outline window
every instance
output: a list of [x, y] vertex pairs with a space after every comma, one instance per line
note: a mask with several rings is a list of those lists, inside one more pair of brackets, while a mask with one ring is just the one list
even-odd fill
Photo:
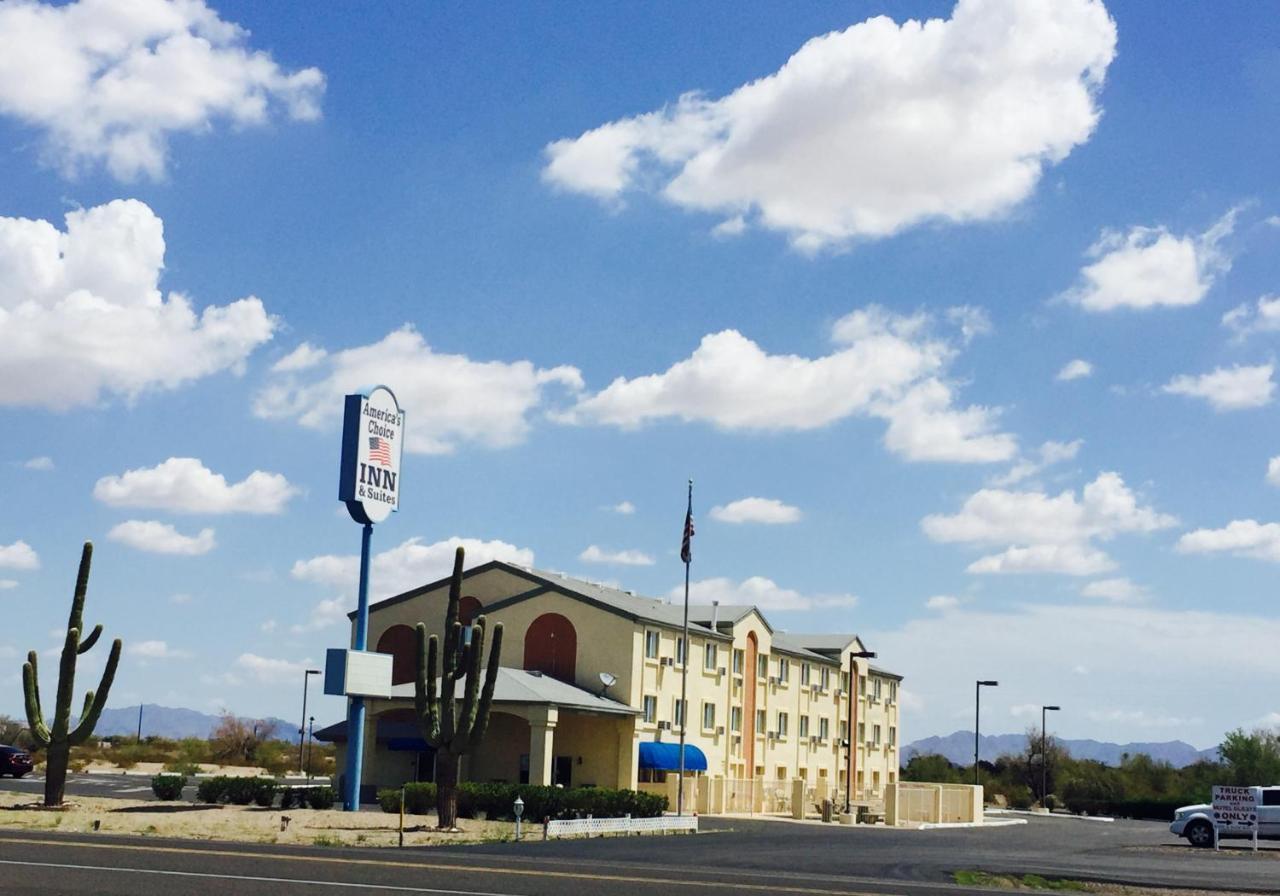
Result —
[[866, 739], [866, 727], [865, 723], [861, 722], [858, 725], [858, 742], [863, 743]]
[[830, 669], [823, 667], [820, 672], [820, 676], [821, 688], [825, 690], [830, 686]]
[[730, 707], [730, 727], [733, 732], [741, 732], [742, 728], [742, 709], [739, 707]]
[[711, 671], [715, 671], [717, 667], [717, 646], [713, 643], [707, 643], [704, 647], [704, 669]]
[[779, 658], [778, 663], [778, 678], [780, 682], [786, 684], [789, 680], [789, 670], [790, 664], [788, 658]]
[[676, 637], [676, 649], [675, 651], [676, 663], [683, 666], [685, 662], [685, 641], [683, 637]]
[[801, 665], [801, 677], [800, 681], [802, 686], [805, 687], [809, 686], [811, 677], [811, 667], [807, 662]]
[[861, 677], [859, 683], [859, 688], [861, 696], [866, 696], [867, 690], [867, 681], [866, 677]]
[[841, 688], [846, 694], [849, 690], [849, 673], [846, 671], [841, 671]]
[[739, 649], [734, 649], [732, 657], [732, 670], [735, 675], [743, 675], [744, 657], [744, 651]]
[[682, 701], [677, 698], [673, 700], [673, 725], [676, 727], [683, 727], [685, 718], [685, 711], [687, 708], [687, 701]]
[[873, 726], [873, 743], [877, 748], [881, 743], [881, 726], [877, 724]]
[[657, 659], [659, 655], [659, 632], [652, 630], [646, 630], [645, 635], [645, 657], [649, 659]]
[[657, 696], [647, 695], [643, 697], [643, 722], [651, 724], [656, 721], [657, 705]]
[[872, 699], [877, 702], [880, 701], [882, 694], [882, 680], [878, 678], [873, 680]]
[[766, 710], [760, 709], [756, 711], [756, 735], [761, 736], [765, 734], [767, 726]]
[[890, 726], [888, 730], [888, 745], [891, 747], [896, 747], [897, 733], [896, 726]]
[[715, 704], [710, 702], [704, 702], [702, 708], [702, 727], [705, 729], [714, 729], [716, 722]]
[[783, 738], [787, 737], [789, 720], [788, 713], [784, 712], [779, 712], [777, 716], [777, 735], [779, 738]]
[[819, 739], [825, 741], [829, 735], [829, 720], [825, 717], [821, 717], [819, 720], [818, 733]]
[[767, 678], [768, 672], [768, 656], [765, 654], [760, 654], [757, 658], [757, 668], [756, 673], [758, 678], [764, 679]]
[[895, 681], [891, 681], [889, 685], [889, 703], [896, 703], [898, 691], [898, 683]]
[[891, 770], [888, 774], [888, 780], [890, 784], [896, 783], [897, 778], [896, 773]]
[[803, 715], [799, 717], [799, 729], [798, 734], [801, 739], [809, 737], [810, 718], [808, 715]]

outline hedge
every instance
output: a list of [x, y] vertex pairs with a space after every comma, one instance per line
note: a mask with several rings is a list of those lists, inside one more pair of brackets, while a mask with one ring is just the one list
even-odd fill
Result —
[[175, 801], [181, 799], [182, 792], [186, 785], [186, 777], [180, 774], [162, 773], [152, 777], [151, 786], [157, 800], [166, 801]]
[[277, 786], [276, 782], [273, 778], [257, 777], [218, 776], [202, 780], [197, 787], [197, 801], [204, 803], [216, 803], [227, 802], [237, 805], [248, 805], [252, 803], [262, 807], [269, 807], [273, 804]]
[[1067, 808], [1075, 814], [1101, 815], [1134, 819], [1168, 821], [1172, 820], [1177, 809], [1194, 802], [1190, 799], [1174, 800], [1138, 799], [1100, 799], [1072, 798], [1068, 797], [1065, 801]]
[[[595, 788], [564, 789], [560, 787], [495, 783], [464, 782], [458, 786], [458, 817], [475, 818], [481, 812], [490, 820], [514, 820], [513, 805], [518, 795], [524, 803], [523, 818], [538, 823], [545, 818], [570, 819], [590, 816], [600, 818], [631, 816], [636, 817], [654, 817], [662, 815], [668, 807], [667, 797], [638, 791]], [[436, 785], [428, 783], [405, 784], [405, 809], [412, 814], [426, 814], [435, 808], [437, 793]], [[384, 812], [394, 813], [400, 810], [400, 789], [378, 790], [378, 800]]]

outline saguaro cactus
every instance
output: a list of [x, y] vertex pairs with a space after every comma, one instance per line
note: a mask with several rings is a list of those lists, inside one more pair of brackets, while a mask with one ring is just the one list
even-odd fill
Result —
[[[456, 552], [454, 568], [450, 584], [444, 631], [443, 666], [437, 670], [439, 647], [437, 635], [428, 636], [425, 623], [417, 624], [415, 705], [424, 740], [436, 750], [437, 801], [438, 823], [441, 829], [452, 829], [456, 823], [458, 771], [458, 757], [474, 750], [484, 737], [499, 667], [503, 630], [501, 622], [494, 625], [493, 638], [482, 688], [481, 673], [487, 623], [482, 615], [469, 626], [470, 639], [464, 638], [464, 628], [458, 619], [465, 549], [459, 547]], [[463, 697], [460, 706], [454, 698], [459, 680], [465, 680]]]
[[86, 542], [83, 548], [61, 659], [53, 727], [46, 726], [40, 700], [36, 651], [30, 651], [22, 672], [29, 731], [38, 746], [46, 749], [45, 806], [60, 806], [63, 801], [70, 748], [82, 744], [91, 734], [105, 706], [121, 653], [122, 643], [118, 638], [113, 643], [99, 688], [88, 692], [75, 730], [69, 729], [77, 656], [93, 648], [102, 633], [102, 625], [96, 625], [91, 633], [82, 640], [83, 624], [82, 618], [92, 555], [92, 543]]

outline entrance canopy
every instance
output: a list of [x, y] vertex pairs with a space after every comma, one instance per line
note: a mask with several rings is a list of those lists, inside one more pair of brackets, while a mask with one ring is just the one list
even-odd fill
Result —
[[[680, 771], [680, 748], [678, 743], [643, 742], [639, 744], [638, 765], [639, 769], [647, 769], [669, 771]], [[686, 771], [706, 771], [708, 766], [705, 754], [696, 746], [686, 744], [684, 758]]]

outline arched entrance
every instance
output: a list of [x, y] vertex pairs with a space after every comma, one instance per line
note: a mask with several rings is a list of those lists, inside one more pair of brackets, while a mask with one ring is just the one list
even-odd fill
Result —
[[744, 736], [743, 751], [747, 778], [755, 778], [756, 699], [757, 685], [758, 639], [754, 632], [748, 632], [744, 660], [744, 671], [743, 722]]
[[470, 595], [461, 597], [459, 605], [459, 621], [462, 626], [469, 626], [482, 614], [482, 603], [476, 598]]
[[530, 625], [524, 638], [524, 669], [538, 672], [561, 681], [572, 684], [575, 680], [577, 639], [575, 627], [565, 616], [555, 613], [547, 613], [537, 617]]
[[391, 654], [393, 658], [392, 677], [392, 684], [410, 683], [414, 681], [416, 676], [416, 662], [414, 654], [416, 649], [416, 635], [413, 629], [406, 625], [398, 624], [390, 627], [379, 637], [376, 649], [378, 653]]

